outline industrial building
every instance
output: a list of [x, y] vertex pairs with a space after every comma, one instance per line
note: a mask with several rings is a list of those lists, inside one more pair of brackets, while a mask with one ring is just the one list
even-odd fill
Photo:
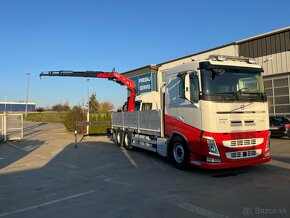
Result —
[[150, 91], [158, 91], [159, 89], [158, 84], [161, 84], [157, 81], [163, 81], [162, 73], [169, 68], [194, 60], [207, 58], [211, 55], [223, 55], [236, 56], [251, 57], [255, 59], [257, 63], [263, 67], [264, 71], [263, 75], [265, 88], [269, 103], [269, 111], [271, 115], [290, 114], [290, 36], [290, 26], [287, 27], [245, 39], [234, 42], [218, 47], [179, 58], [154, 65], [150, 65], [123, 73], [128, 77], [135, 81], [137, 89], [137, 93], [139, 94]]
[[0, 102], [0, 111], [17, 112], [25, 112], [27, 107], [27, 111], [35, 111], [36, 109], [36, 103], [28, 102], [29, 103], [23, 102]]

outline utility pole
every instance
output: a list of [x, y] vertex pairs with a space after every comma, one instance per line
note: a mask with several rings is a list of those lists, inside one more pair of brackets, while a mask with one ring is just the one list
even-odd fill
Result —
[[26, 73], [27, 77], [27, 86], [26, 101], [26, 105], [25, 114], [25, 118], [27, 116], [28, 108], [28, 102], [29, 90], [29, 86], [30, 74], [28, 73]]

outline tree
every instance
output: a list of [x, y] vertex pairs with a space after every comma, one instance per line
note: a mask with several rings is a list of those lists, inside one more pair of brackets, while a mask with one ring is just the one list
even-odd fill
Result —
[[112, 110], [114, 107], [112, 103], [108, 101], [105, 101], [101, 103], [98, 102], [96, 98], [96, 93], [94, 93], [90, 96], [89, 103], [89, 108], [91, 112], [100, 112], [100, 111], [104, 112]]
[[112, 110], [114, 108], [113, 104], [108, 101], [104, 101], [106, 102], [102, 102], [101, 105], [101, 110], [105, 112], [108, 111]]
[[90, 96], [89, 103], [89, 107], [90, 111], [95, 112], [100, 111], [101, 107], [100, 103], [98, 102], [96, 98], [96, 94], [94, 93]]
[[59, 104], [52, 106], [52, 110], [55, 111], [59, 112], [64, 111], [69, 111], [70, 109], [69, 105], [68, 104], [68, 103], [63, 104], [65, 105]]

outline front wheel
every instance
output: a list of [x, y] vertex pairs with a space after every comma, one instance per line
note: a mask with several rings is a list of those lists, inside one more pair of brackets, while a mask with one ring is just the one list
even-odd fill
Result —
[[189, 164], [189, 150], [186, 142], [180, 137], [175, 137], [172, 142], [171, 153], [171, 158], [175, 167], [182, 170], [186, 170], [188, 168]]

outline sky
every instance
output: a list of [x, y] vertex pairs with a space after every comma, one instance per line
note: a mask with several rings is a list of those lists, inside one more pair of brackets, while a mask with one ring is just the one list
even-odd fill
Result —
[[40, 80], [39, 75], [42, 71], [55, 70], [87, 70], [110, 71], [114, 68], [120, 73], [152, 64], [156, 64], [226, 44], [239, 40], [285, 27], [290, 25], [290, 0], [222, 0], [216, 1], [208, 0], [83, 0], [0, 0], [0, 101], [25, 101], [29, 79], [29, 101], [36, 102], [38, 107], [45, 107], [68, 102], [70, 106], [78, 105], [87, 100], [88, 93], [95, 93], [98, 101], [110, 101], [117, 107], [121, 106], [126, 100], [127, 92], [125, 87], [103, 79], [68, 78], [56, 77], [44, 77]]

